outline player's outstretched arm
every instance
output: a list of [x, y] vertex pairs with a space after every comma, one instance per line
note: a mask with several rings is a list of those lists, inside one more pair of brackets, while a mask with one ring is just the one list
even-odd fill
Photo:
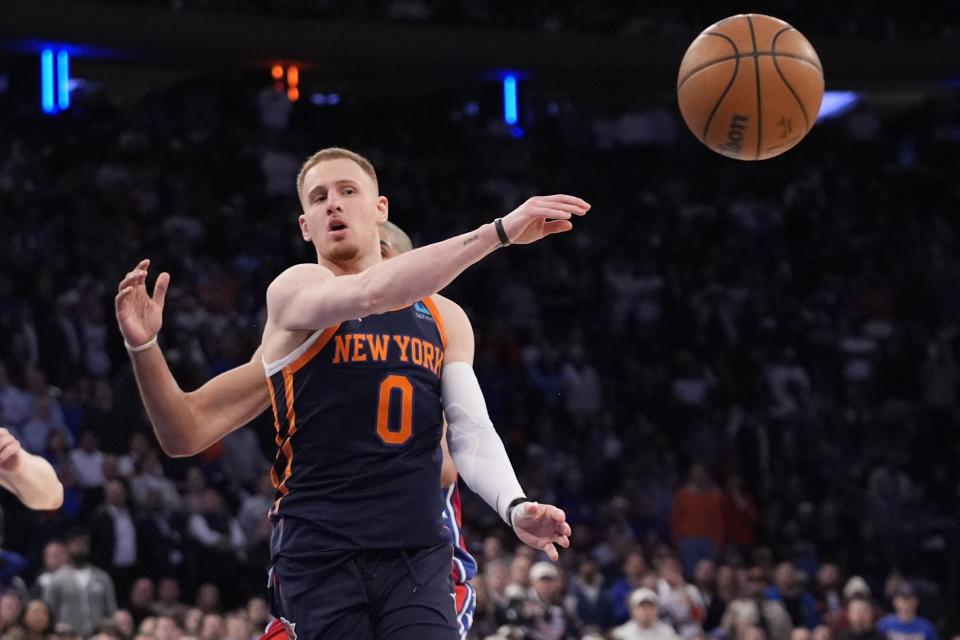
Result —
[[63, 487], [50, 463], [42, 457], [24, 451], [15, 436], [5, 428], [0, 427], [0, 484], [16, 495], [25, 506], [38, 510], [51, 510], [59, 508], [63, 502]]
[[264, 371], [257, 352], [250, 362], [221, 374], [194, 391], [187, 393], [180, 388], [172, 374], [162, 352], [155, 342], [162, 325], [162, 313], [170, 274], [163, 273], [158, 277], [152, 297], [147, 294], [145, 282], [150, 260], [143, 260], [121, 281], [115, 303], [118, 323], [127, 345], [141, 397], [160, 444], [166, 454], [177, 457], [195, 455], [254, 418], [267, 408], [270, 402]]
[[[498, 231], [492, 222], [474, 231], [417, 249], [370, 267], [361, 273], [336, 277], [323, 266], [312, 264], [297, 265], [285, 271], [268, 287], [267, 300], [270, 323], [283, 330], [314, 330], [326, 328], [344, 320], [361, 317], [403, 307], [444, 288], [463, 271], [489, 254], [502, 244]], [[591, 206], [578, 197], [564, 195], [532, 197], [502, 219], [503, 232], [510, 244], [529, 244], [552, 234], [572, 230], [571, 217], [585, 215]]]
[[474, 337], [470, 320], [459, 306], [441, 296], [433, 296], [445, 323], [448, 342], [445, 351], [441, 382], [442, 400], [448, 425], [447, 436], [450, 453], [464, 481], [513, 528], [520, 540], [532, 547], [542, 550], [554, 561], [559, 557], [556, 545], [569, 548], [570, 527], [566, 522], [564, 512], [555, 506], [527, 501], [503, 445], [489, 417], [484, 398], [472, 366], [474, 351]]

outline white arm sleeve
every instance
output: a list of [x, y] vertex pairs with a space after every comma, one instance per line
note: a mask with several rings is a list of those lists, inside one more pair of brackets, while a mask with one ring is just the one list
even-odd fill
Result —
[[459, 473], [470, 488], [476, 493], [512, 527], [507, 509], [511, 501], [524, 495], [500, 437], [495, 430], [488, 414], [484, 398], [472, 366], [464, 362], [454, 362], [444, 365], [441, 377], [442, 401], [448, 425], [448, 446]]

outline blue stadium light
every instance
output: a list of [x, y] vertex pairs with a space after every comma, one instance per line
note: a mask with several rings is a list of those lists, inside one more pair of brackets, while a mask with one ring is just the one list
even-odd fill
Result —
[[507, 125], [516, 125], [518, 118], [517, 83], [516, 75], [511, 74], [506, 74], [503, 79], [504, 120]]
[[44, 49], [41, 53], [41, 101], [43, 113], [54, 114], [57, 112], [54, 95], [54, 78], [53, 53], [51, 49]]
[[825, 91], [820, 109], [818, 120], [833, 118], [844, 114], [854, 107], [859, 101], [860, 97], [858, 93], [851, 91]]
[[58, 105], [59, 109], [64, 110], [68, 109], [70, 105], [70, 86], [69, 63], [69, 52], [62, 50], [57, 53], [57, 73], [58, 95]]

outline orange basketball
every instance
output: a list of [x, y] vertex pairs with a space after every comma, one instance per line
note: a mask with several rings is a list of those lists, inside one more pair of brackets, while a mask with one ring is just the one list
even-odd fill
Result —
[[782, 20], [761, 14], [745, 14], [730, 17], [710, 26], [693, 41], [681, 62], [677, 84], [679, 106], [685, 122], [697, 138], [711, 149], [725, 156], [742, 160], [763, 160], [779, 155], [796, 145], [809, 131], [817, 119], [824, 91], [823, 71], [816, 51], [801, 33]]

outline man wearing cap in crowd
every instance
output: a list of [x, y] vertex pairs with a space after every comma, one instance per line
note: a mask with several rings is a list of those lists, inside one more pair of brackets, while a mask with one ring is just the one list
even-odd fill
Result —
[[524, 598], [512, 600], [505, 613], [508, 625], [516, 625], [528, 629], [531, 633], [530, 637], [547, 640], [564, 640], [578, 638], [579, 622], [563, 607], [564, 582], [557, 566], [551, 562], [541, 561], [531, 565], [529, 575], [530, 586]]
[[631, 593], [628, 600], [631, 614], [631, 620], [613, 630], [612, 637], [616, 640], [677, 640], [677, 635], [672, 627], [659, 620], [659, 599], [656, 593], [648, 588], [639, 588]]
[[911, 584], [904, 581], [895, 588], [893, 594], [893, 602], [895, 613], [884, 617], [877, 625], [877, 629], [886, 640], [939, 640], [936, 631], [931, 621], [917, 616], [918, 602], [917, 594]]

